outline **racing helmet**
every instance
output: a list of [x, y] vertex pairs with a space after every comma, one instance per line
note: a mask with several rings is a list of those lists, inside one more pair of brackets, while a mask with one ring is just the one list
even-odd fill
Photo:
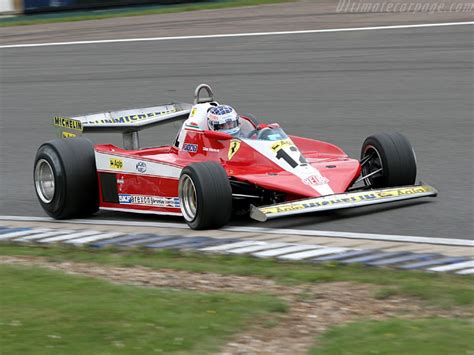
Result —
[[210, 130], [222, 132], [227, 133], [233, 135], [237, 135], [240, 131], [240, 121], [239, 116], [235, 110], [231, 106], [225, 105], [218, 105], [210, 109], [207, 114], [208, 126]]

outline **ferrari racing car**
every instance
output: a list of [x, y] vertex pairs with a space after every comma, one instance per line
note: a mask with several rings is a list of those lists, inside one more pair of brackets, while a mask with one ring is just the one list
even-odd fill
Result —
[[[109, 112], [73, 117], [53, 117], [53, 123], [61, 137], [39, 146], [34, 163], [34, 185], [39, 202], [48, 215], [57, 219], [84, 217], [102, 210], [182, 216], [192, 229], [218, 228], [227, 224], [233, 213], [248, 213], [253, 220], [261, 221], [286, 216], [377, 204], [437, 195], [437, 191], [429, 185], [421, 184], [415, 185], [417, 168], [415, 154], [408, 140], [399, 133], [381, 133], [370, 136], [363, 142], [360, 159], [349, 158], [341, 148], [323, 141], [288, 135], [279, 124], [261, 124], [251, 115], [238, 115], [239, 130], [237, 135], [209, 128], [209, 112], [219, 106], [209, 85], [201, 84], [195, 89], [194, 104], [177, 102], [144, 108]], [[140, 148], [139, 130], [176, 121], [183, 121], [182, 127], [171, 145], [147, 148]], [[109, 144], [93, 144], [90, 140], [80, 135], [90, 132], [120, 132], [123, 136], [123, 148]]]

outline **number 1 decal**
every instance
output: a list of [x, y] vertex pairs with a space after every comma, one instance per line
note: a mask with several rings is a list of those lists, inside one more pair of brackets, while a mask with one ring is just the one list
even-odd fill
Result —
[[292, 168], [296, 168], [299, 164], [283, 149], [279, 149], [277, 152], [276, 157], [278, 159], [284, 159]]
[[[272, 150], [276, 152], [276, 159], [282, 159], [288, 163], [292, 168], [296, 168], [300, 165], [307, 165], [307, 161], [299, 151], [293, 144], [290, 140], [283, 140], [278, 142], [272, 146]], [[297, 162], [286, 150], [287, 147], [291, 152], [294, 152], [300, 156]]]

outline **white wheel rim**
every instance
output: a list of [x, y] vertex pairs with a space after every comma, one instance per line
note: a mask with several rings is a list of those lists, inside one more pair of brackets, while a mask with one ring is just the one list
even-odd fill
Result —
[[[382, 170], [382, 172], [375, 175], [371, 177], [364, 179], [364, 184], [365, 182], [366, 186], [371, 186], [374, 177], [378, 177], [383, 176], [384, 171], [383, 170], [383, 165], [380, 153], [379, 152], [374, 146], [370, 145], [368, 145], [365, 150], [364, 152], [364, 156], [362, 160], [368, 155], [372, 153], [374, 153], [376, 156], [377, 161], [379, 165]], [[371, 172], [369, 171], [364, 170], [364, 168], [366, 169], [368, 168], [363, 167], [362, 172], [362, 176], [367, 175]]]
[[44, 159], [40, 159], [36, 164], [34, 177], [35, 183], [35, 188], [38, 195], [42, 202], [49, 203], [53, 200], [55, 191], [55, 179], [52, 167], [48, 161]]
[[184, 173], [180, 180], [179, 186], [180, 208], [185, 220], [189, 221], [193, 221], [195, 219], [197, 211], [197, 196], [195, 186], [190, 176]]

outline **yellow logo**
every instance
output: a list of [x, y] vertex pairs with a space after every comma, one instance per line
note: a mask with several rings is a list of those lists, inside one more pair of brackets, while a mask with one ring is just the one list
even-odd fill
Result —
[[62, 133], [62, 138], [72, 138], [76, 137], [76, 134], [64, 131]]
[[292, 146], [293, 144], [291, 140], [287, 139], [283, 140], [281, 140], [274, 143], [273, 143], [271, 147], [274, 152], [276, 152], [281, 149], [287, 146]]
[[196, 115], [197, 108], [195, 107], [193, 108], [192, 108], [191, 112], [190, 117], [194, 117], [195, 113]]
[[53, 125], [59, 127], [75, 130], [83, 132], [82, 131], [83, 129], [82, 124], [80, 121], [68, 118], [60, 117], [54, 117], [53, 120]]
[[230, 143], [228, 154], [228, 158], [230, 161], [235, 154], [236, 154], [240, 147], [240, 141], [236, 140], [232, 140]]
[[370, 192], [371, 191], [355, 193], [343, 194], [304, 200], [300, 202], [282, 204], [278, 205], [258, 208], [261, 212], [267, 215], [278, 213], [296, 211], [311, 208], [321, 208], [332, 206], [336, 206], [347, 203], [357, 203], [369, 201], [373, 201], [387, 199], [393, 197], [398, 197], [404, 195], [413, 195], [430, 192], [437, 193], [434, 189], [426, 185], [402, 188], [387, 189], [383, 190]]
[[110, 167], [111, 169], [120, 170], [123, 168], [123, 161], [122, 159], [114, 158], [110, 158], [109, 163], [110, 163]]

